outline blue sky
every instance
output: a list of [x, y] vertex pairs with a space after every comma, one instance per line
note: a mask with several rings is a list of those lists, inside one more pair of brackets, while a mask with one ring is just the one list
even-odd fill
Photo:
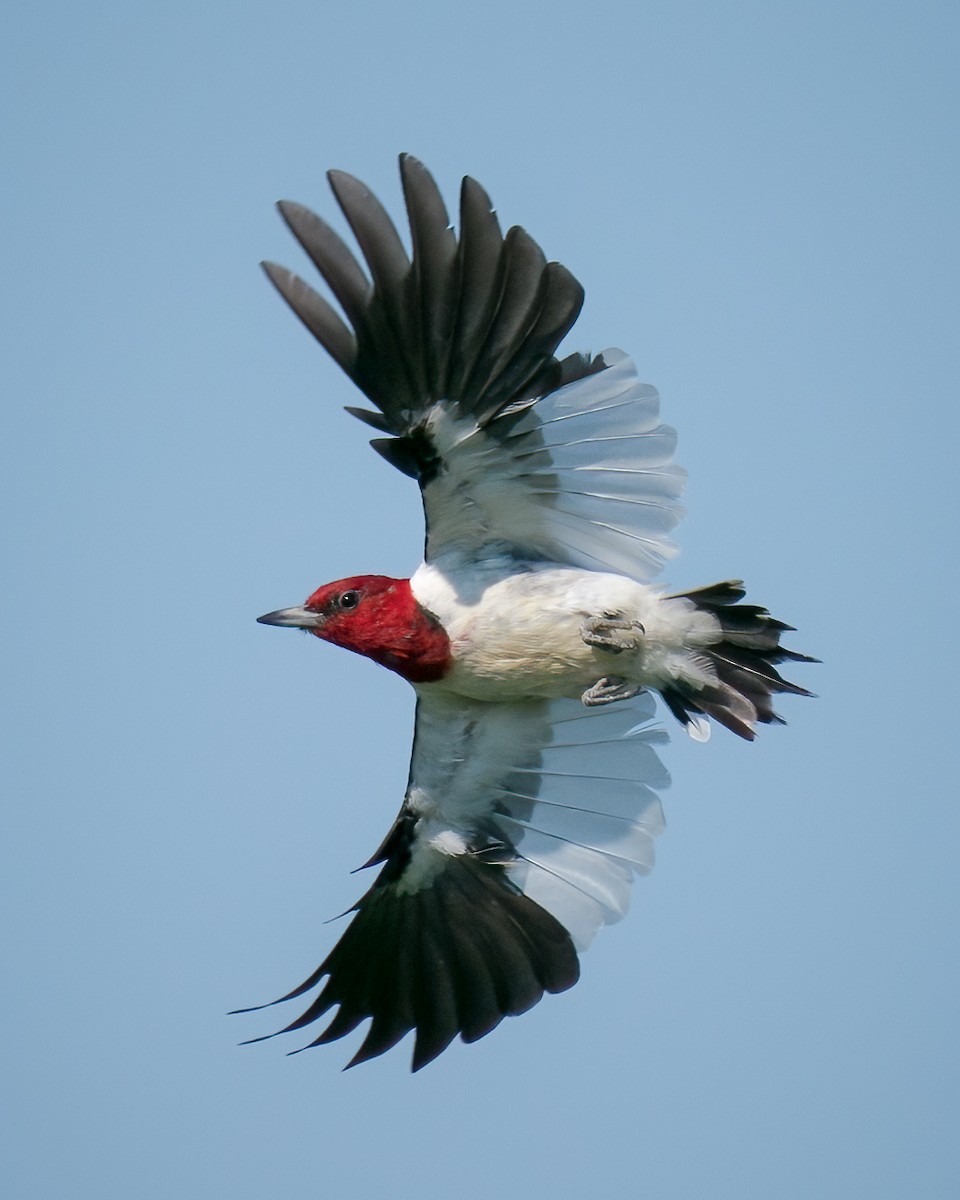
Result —
[[[489, 3], [480, 10], [377, 2], [135, 6], [39, 3], [8, 17], [0, 58], [5, 103], [2, 405], [5, 575], [3, 822], [4, 1171], [12, 1197], [204, 1197], [452, 1195], [727, 1197], [953, 1197], [958, 1193], [957, 868], [960, 815], [952, 747], [957, 663], [957, 8], [946, 3]], [[422, 535], [416, 489], [367, 449], [363, 429], [340, 409], [358, 398], [257, 273], [259, 258], [304, 266], [271, 205], [286, 196], [334, 214], [322, 172], [333, 165], [359, 174], [397, 214], [397, 152], [421, 156], [452, 203], [464, 172], [487, 186], [505, 224], [520, 223], [584, 282], [588, 301], [568, 349], [625, 348], [660, 391], [691, 478], [671, 583], [684, 588], [742, 574], [753, 598], [801, 628], [793, 644], [825, 661], [802, 672], [818, 701], [783, 700], [789, 723], [747, 746], [719, 733], [705, 748], [677, 738], [663, 753], [674, 779], [655, 873], [637, 884], [631, 917], [597, 939], [577, 988], [410, 1077], [408, 1046], [344, 1075], [345, 1044], [289, 1058], [281, 1041], [237, 1048], [275, 1019], [224, 1015], [290, 988], [321, 960], [362, 883], [347, 872], [370, 854], [396, 811], [406, 778], [413, 696], [399, 679], [336, 649], [254, 624], [259, 613], [300, 601], [320, 582], [359, 571], [406, 575], [417, 563]]]

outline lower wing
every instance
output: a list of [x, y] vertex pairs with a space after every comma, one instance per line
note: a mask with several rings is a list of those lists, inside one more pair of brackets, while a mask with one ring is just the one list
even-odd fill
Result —
[[424, 688], [419, 698], [410, 779], [403, 806], [389, 834], [367, 866], [383, 864], [377, 879], [359, 902], [339, 942], [311, 977], [281, 1000], [295, 999], [327, 980], [305, 1012], [280, 1033], [302, 1029], [338, 1005], [337, 1014], [311, 1046], [334, 1042], [371, 1018], [365, 1038], [349, 1066], [376, 1057], [415, 1029], [414, 1071], [438, 1056], [457, 1035], [469, 1043], [490, 1033], [505, 1016], [525, 1012], [544, 995], [569, 989], [580, 975], [577, 950], [585, 948], [602, 925], [618, 920], [626, 912], [633, 875], [653, 866], [653, 838], [664, 826], [657, 792], [670, 782], [653, 746], [667, 736], [649, 725], [655, 704], [648, 694], [634, 704], [592, 710], [569, 700], [495, 704], [452, 699]]

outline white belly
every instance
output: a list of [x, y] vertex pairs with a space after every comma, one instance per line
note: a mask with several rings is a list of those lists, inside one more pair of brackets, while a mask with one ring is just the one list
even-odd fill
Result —
[[[716, 623], [687, 601], [663, 600], [656, 590], [621, 576], [550, 565], [524, 566], [508, 559], [479, 564], [422, 566], [410, 582], [418, 602], [439, 618], [450, 637], [454, 666], [441, 682], [428, 685], [480, 700], [576, 697], [603, 676], [615, 674], [644, 686], [654, 686], [678, 675], [678, 654], [688, 660], [692, 637], [702, 645], [716, 639]], [[639, 621], [645, 630], [639, 650], [616, 653], [587, 645], [581, 630], [585, 619], [606, 613], [625, 615], [630, 621]]]

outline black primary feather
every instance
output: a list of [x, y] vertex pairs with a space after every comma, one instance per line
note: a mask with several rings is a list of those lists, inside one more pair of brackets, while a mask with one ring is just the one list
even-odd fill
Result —
[[436, 468], [436, 457], [422, 428], [426, 413], [434, 403], [444, 399], [485, 427], [514, 403], [529, 400], [604, 365], [578, 355], [559, 363], [554, 352], [579, 315], [585, 294], [569, 270], [546, 259], [538, 245], [518, 226], [503, 235], [486, 191], [474, 180], [465, 177], [461, 190], [459, 239], [454, 232], [437, 185], [422, 163], [408, 154], [400, 156], [400, 169], [411, 234], [412, 258], [408, 254], [390, 217], [364, 183], [341, 171], [327, 173], [333, 193], [359, 245], [370, 275], [327, 223], [301, 205], [284, 200], [279, 206], [282, 217], [323, 277], [347, 320], [296, 274], [274, 264], [263, 264], [270, 280], [311, 333], [383, 415], [348, 410], [392, 438], [376, 439], [373, 447], [398, 469], [426, 483]]
[[326, 979], [325, 985], [301, 1015], [271, 1037], [303, 1029], [337, 1006], [336, 1014], [324, 1030], [305, 1049], [339, 1040], [370, 1017], [371, 1023], [362, 1044], [347, 1066], [353, 1066], [385, 1052], [410, 1031], [416, 1031], [412, 1065], [415, 1071], [436, 1058], [458, 1034], [465, 1043], [475, 1041], [492, 1031], [506, 1015], [518, 1015], [536, 1004], [545, 992], [556, 993], [572, 987], [579, 977], [579, 960], [569, 934], [555, 917], [519, 891], [508, 879], [503, 864], [473, 853], [448, 855], [441, 870], [426, 884], [415, 889], [403, 883], [416, 820], [404, 809], [371, 863], [387, 860], [376, 881], [356, 906], [349, 925], [327, 958], [302, 984], [272, 1004], [300, 997]]

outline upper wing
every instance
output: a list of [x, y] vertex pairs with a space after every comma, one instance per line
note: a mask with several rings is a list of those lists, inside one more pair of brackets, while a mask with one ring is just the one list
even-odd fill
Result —
[[413, 250], [411, 261], [388, 214], [361, 182], [341, 172], [329, 172], [330, 184], [363, 252], [370, 279], [338, 235], [316, 215], [296, 204], [281, 202], [280, 212], [334, 293], [349, 326], [326, 300], [284, 267], [264, 264], [269, 277], [302, 321], [380, 411], [348, 410], [387, 436], [371, 443], [389, 461], [421, 482], [428, 528], [427, 557], [451, 551], [473, 556], [492, 543], [507, 544], [516, 554], [649, 578], [673, 549], [667, 535], [679, 519], [684, 473], [672, 463], [676, 433], [659, 423], [657, 391], [639, 381], [633, 363], [619, 351], [557, 359], [554, 352], [579, 315], [584, 290], [559, 263], [549, 263], [528, 234], [514, 226], [504, 238], [486, 192], [469, 177], [462, 184], [458, 240], [435, 182], [419, 161], [404, 154], [400, 161]]
[[668, 535], [682, 515], [678, 502], [686, 474], [671, 462], [676, 442], [675, 430], [659, 423], [659, 398], [655, 389], [639, 380], [633, 362], [619, 350], [606, 350], [594, 360], [602, 369], [553, 390], [518, 413], [510, 409], [481, 426], [438, 405], [427, 418], [427, 429], [445, 467], [422, 487], [427, 524], [427, 560], [451, 551], [471, 556], [492, 543], [506, 542], [519, 557], [541, 558], [593, 570], [610, 570], [646, 582], [676, 550]]
[[484, 704], [419, 697], [410, 781], [402, 810], [379, 851], [367, 865], [384, 864], [337, 945], [309, 979], [282, 999], [297, 998], [328, 977], [308, 1009], [282, 1032], [301, 1029], [338, 1004], [340, 1010], [312, 1046], [339, 1039], [370, 1016], [372, 1023], [350, 1066], [382, 1053], [415, 1028], [414, 1070], [435, 1058], [458, 1034], [469, 1043], [489, 1033], [504, 1016], [525, 1012], [547, 992], [559, 992], [575, 984], [579, 971], [576, 949], [585, 947], [602, 924], [617, 920], [626, 912], [633, 873], [648, 871], [653, 863], [652, 837], [663, 827], [657, 789], [670, 781], [652, 746], [666, 735], [643, 725], [655, 711], [651, 696], [637, 704], [590, 710], [573, 701]]

